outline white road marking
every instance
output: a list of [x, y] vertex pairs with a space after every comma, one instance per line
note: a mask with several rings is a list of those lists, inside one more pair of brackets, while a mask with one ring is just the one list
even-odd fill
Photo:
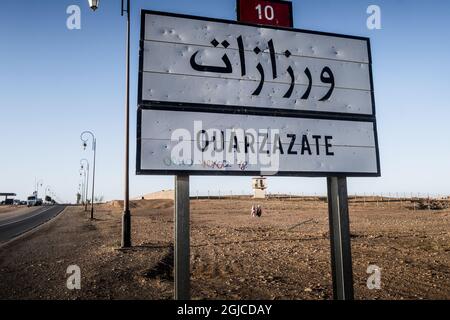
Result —
[[53, 208], [54, 207], [50, 207], [33, 215], [20, 220], [9, 222], [4, 224], [0, 224], [0, 227], [2, 227], [10, 225], [17, 223], [22, 222], [29, 219], [46, 212]]

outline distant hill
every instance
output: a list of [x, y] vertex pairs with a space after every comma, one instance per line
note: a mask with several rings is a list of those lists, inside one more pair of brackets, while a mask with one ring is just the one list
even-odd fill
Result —
[[174, 190], [163, 190], [161, 191], [147, 194], [137, 197], [136, 197], [131, 200], [142, 200], [140, 199], [149, 200], [154, 200], [165, 199], [174, 200]]

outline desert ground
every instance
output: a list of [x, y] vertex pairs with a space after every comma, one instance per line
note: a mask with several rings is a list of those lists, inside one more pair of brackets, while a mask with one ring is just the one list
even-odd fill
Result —
[[[54, 220], [18, 240], [0, 247], [0, 299], [173, 299], [173, 200], [158, 199], [154, 200], [137, 200], [132, 202], [132, 234], [133, 248], [120, 251], [121, 217], [121, 202], [117, 201], [96, 206], [95, 220], [91, 221], [82, 206], [70, 206]], [[191, 199], [191, 281], [192, 299], [332, 299], [327, 203], [323, 198], [276, 198], [257, 201], [248, 197], [215, 199]], [[383, 202], [368, 198], [350, 200], [350, 211], [355, 299], [450, 299], [450, 210], [420, 210], [410, 201], [397, 201]], [[68, 265], [78, 265], [81, 269], [81, 290], [68, 290], [66, 286]], [[366, 283], [369, 276], [366, 271], [369, 265], [376, 265], [381, 268], [381, 289], [368, 290]], [[262, 218], [251, 218], [250, 208], [255, 202], [263, 207]]]

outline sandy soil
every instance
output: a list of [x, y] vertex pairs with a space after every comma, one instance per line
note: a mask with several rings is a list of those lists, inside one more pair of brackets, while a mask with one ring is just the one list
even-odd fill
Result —
[[[82, 207], [70, 207], [54, 221], [41, 227], [38, 231], [0, 249], [0, 299], [171, 299], [173, 284], [173, 202], [169, 200], [149, 200], [133, 202], [132, 234], [134, 247], [128, 251], [117, 250], [120, 243], [120, 202], [99, 206], [95, 221], [89, 221]], [[324, 201], [309, 201], [293, 199], [259, 201], [264, 210], [262, 218], [250, 218], [252, 199], [191, 200], [191, 241], [192, 295], [194, 299], [331, 299], [332, 293], [329, 254], [327, 207]], [[355, 295], [357, 299], [450, 299], [450, 210], [436, 211], [414, 211], [410, 203], [351, 203], [350, 210], [354, 269]], [[81, 267], [82, 289], [71, 291], [66, 288], [66, 268], [73, 263]], [[366, 285], [368, 275], [365, 270], [371, 263], [381, 267], [381, 290], [369, 290]]]

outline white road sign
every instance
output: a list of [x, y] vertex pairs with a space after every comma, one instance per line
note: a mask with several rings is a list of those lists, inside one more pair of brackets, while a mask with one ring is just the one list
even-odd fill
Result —
[[374, 109], [369, 38], [365, 38], [292, 29], [282, 29], [241, 24], [234, 22], [143, 11], [142, 18], [139, 105], [161, 104], [167, 103], [173, 106], [187, 105], [214, 106], [219, 109], [226, 108], [246, 108], [294, 110], [301, 112], [321, 112], [362, 115], [374, 115]]
[[326, 176], [379, 176], [380, 172], [369, 39], [365, 38], [301, 30], [256, 26], [229, 21], [149, 11], [142, 11], [142, 19], [138, 103], [137, 174], [246, 175]]
[[176, 171], [184, 171], [190, 174], [276, 175], [325, 175], [336, 174], [374, 176], [378, 175], [378, 154], [374, 122], [368, 121], [355, 121], [248, 115], [170, 111], [164, 110], [140, 109], [139, 114], [138, 174], [172, 174]]

